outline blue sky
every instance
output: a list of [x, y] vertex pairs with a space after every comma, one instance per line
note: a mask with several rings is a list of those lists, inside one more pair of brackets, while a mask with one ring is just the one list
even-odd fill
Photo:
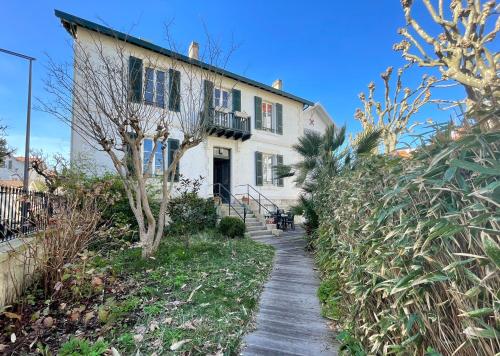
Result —
[[[44, 100], [43, 78], [46, 78], [45, 65], [48, 56], [61, 63], [71, 62], [71, 39], [54, 15], [55, 8], [92, 21], [99, 22], [166, 47], [164, 24], [172, 21], [171, 30], [177, 43], [186, 47], [191, 40], [198, 40], [203, 47], [204, 23], [212, 36], [228, 46], [232, 40], [239, 46], [231, 59], [227, 69], [268, 84], [277, 78], [283, 79], [284, 90], [324, 105], [338, 125], [347, 124], [348, 132], [357, 132], [361, 128], [352, 116], [359, 103], [358, 95], [372, 79], [379, 83], [379, 75], [390, 65], [397, 67], [405, 64], [398, 53], [392, 52], [392, 45], [400, 40], [396, 30], [405, 24], [400, 4], [398, 0], [323, 1], [209, 1], [157, 0], [140, 2], [136, 1], [52, 0], [37, 1], [3, 0], [0, 15], [0, 47], [34, 56], [38, 59], [34, 65], [33, 96]], [[0, 119], [8, 128], [9, 145], [17, 149], [17, 154], [23, 155], [26, 109], [27, 75], [28, 65], [25, 61], [0, 53]], [[42, 112], [34, 110], [32, 114], [32, 147], [51, 153], [69, 153], [70, 129], [66, 125]], [[429, 107], [416, 117], [419, 122], [431, 117], [437, 121], [447, 120], [451, 114]], [[407, 74], [405, 84], [412, 86], [419, 81], [423, 72], [417, 69]], [[459, 88], [446, 92], [446, 97], [461, 98], [464, 94]], [[423, 8], [416, 7], [416, 12], [426, 25], [430, 23]]]

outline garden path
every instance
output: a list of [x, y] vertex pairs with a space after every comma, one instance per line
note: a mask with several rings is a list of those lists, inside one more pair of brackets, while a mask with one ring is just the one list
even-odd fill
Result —
[[245, 336], [242, 354], [246, 356], [261, 355], [337, 355], [338, 345], [334, 339], [334, 333], [329, 330], [326, 320], [320, 316], [320, 304], [316, 294], [319, 282], [312, 257], [305, 249], [306, 243], [304, 236], [304, 229], [298, 229], [286, 232], [280, 237], [256, 236], [252, 238], [275, 247], [276, 253], [273, 270], [269, 280], [265, 285], [262, 293], [256, 318], [256, 329]]

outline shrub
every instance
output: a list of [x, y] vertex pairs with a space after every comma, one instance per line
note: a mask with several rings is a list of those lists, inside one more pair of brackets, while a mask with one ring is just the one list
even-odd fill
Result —
[[245, 223], [241, 219], [236, 217], [226, 216], [221, 219], [218, 226], [218, 231], [224, 236], [231, 238], [240, 237], [244, 237], [244, 232], [245, 234], [246, 228]]
[[90, 189], [81, 188], [76, 194], [68, 194], [57, 199], [53, 196], [51, 203], [54, 210], [50, 216], [45, 217], [49, 223], [48, 227], [37, 235], [35, 239], [26, 241], [25, 266], [34, 265], [41, 278], [46, 295], [59, 290], [66, 268], [78, 259], [82, 252], [108, 228], [102, 224], [103, 201], [108, 201], [112, 198], [105, 192], [106, 184], [96, 184]]
[[169, 226], [169, 230], [175, 233], [179, 233], [183, 235], [196, 233], [207, 229], [211, 229], [215, 228], [217, 219], [217, 211], [214, 203], [212, 199], [205, 199], [198, 196], [199, 185], [202, 178], [191, 180], [187, 178], [181, 178], [179, 192], [178, 196], [170, 199], [167, 206], [167, 212], [171, 221]]
[[324, 280], [320, 295], [324, 301], [334, 300], [339, 302], [343, 330], [348, 330], [344, 342], [360, 352], [364, 349], [369, 354], [401, 353], [408, 354], [424, 354], [431, 351], [443, 354], [495, 354], [500, 351], [497, 308], [500, 277], [498, 270], [499, 238], [499, 186], [500, 132], [483, 133], [474, 131], [453, 142], [440, 133], [430, 142], [416, 150], [409, 159], [375, 157], [362, 160], [357, 167], [329, 180], [323, 189], [315, 195], [321, 223], [315, 235], [316, 255]]
[[83, 339], [79, 339], [73, 336], [70, 340], [64, 343], [59, 351], [59, 356], [76, 356], [80, 355], [91, 356], [100, 356], [106, 353], [108, 349], [108, 344], [104, 341], [99, 341], [92, 343], [88, 341]]

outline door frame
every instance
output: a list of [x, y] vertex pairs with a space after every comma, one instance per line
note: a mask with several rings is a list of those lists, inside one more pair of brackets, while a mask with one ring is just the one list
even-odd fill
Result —
[[[229, 161], [229, 168], [228, 177], [229, 181], [227, 189], [228, 189], [230, 196], [227, 198], [231, 199], [232, 189], [232, 149], [228, 147], [218, 146], [213, 146], [212, 151], [212, 178], [214, 186], [217, 182], [215, 180], [215, 161], [216, 159]], [[216, 157], [215, 154], [215, 149], [223, 149], [228, 151], [228, 157], [227, 159], [223, 157]]]

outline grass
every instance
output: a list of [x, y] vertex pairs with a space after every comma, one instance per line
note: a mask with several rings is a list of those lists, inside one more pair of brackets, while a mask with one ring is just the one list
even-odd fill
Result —
[[263, 285], [271, 269], [274, 252], [272, 248], [248, 239], [225, 240], [214, 233], [209, 233], [193, 237], [187, 249], [183, 241], [178, 242], [171, 238], [161, 245], [156, 257], [145, 260], [141, 259], [140, 249], [128, 249], [121, 252], [110, 261], [114, 274], [129, 278], [134, 281], [136, 287], [126, 295], [125, 301], [110, 307], [111, 315], [118, 313], [117, 319], [132, 311], [135, 315], [135, 325], [127, 324], [117, 324], [104, 338], [122, 354], [141, 353], [173, 354], [171, 347], [180, 341], [189, 340], [177, 348], [175, 352], [189, 352], [195, 354], [237, 354], [242, 336], [245, 332], [257, 303]]

